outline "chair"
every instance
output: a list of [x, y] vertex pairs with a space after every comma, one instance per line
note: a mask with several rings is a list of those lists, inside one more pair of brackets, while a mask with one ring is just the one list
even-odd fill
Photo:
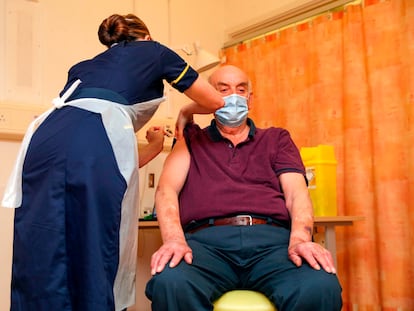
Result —
[[214, 307], [213, 311], [277, 311], [277, 310], [270, 300], [264, 295], [262, 293], [250, 290], [232, 290], [222, 295], [219, 299], [214, 302]]

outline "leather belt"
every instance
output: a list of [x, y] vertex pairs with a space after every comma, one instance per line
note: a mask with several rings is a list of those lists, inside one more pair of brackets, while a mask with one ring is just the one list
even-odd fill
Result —
[[218, 218], [216, 219], [212, 218], [207, 220], [202, 221], [199, 225], [197, 223], [193, 225], [187, 230], [184, 231], [187, 233], [193, 233], [206, 228], [213, 226], [226, 226], [224, 225], [233, 226], [249, 226], [262, 224], [266, 224], [278, 227], [283, 227], [283, 226], [275, 222], [270, 219], [259, 218], [249, 215], [236, 215], [238, 216], [223, 218]]

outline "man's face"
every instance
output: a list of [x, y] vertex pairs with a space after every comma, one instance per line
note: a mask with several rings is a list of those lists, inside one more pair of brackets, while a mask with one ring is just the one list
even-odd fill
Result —
[[219, 81], [215, 86], [217, 90], [221, 93], [223, 97], [233, 94], [237, 94], [244, 97], [248, 98], [249, 93], [248, 88], [248, 82], [244, 81], [240, 81], [235, 83], [231, 81]]
[[245, 73], [238, 68], [234, 66], [225, 66], [218, 69], [210, 78], [210, 82], [220, 94], [224, 97], [234, 94], [241, 96], [246, 98], [248, 107], [250, 109], [252, 95], [251, 91], [250, 84], [248, 77]]

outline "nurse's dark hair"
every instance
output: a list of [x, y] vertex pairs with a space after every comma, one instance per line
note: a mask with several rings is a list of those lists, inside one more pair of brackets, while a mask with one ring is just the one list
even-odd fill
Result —
[[109, 48], [114, 44], [124, 41], [134, 41], [138, 39], [143, 39], [147, 36], [150, 36], [149, 30], [143, 21], [139, 18], [133, 14], [122, 15], [114, 14], [103, 20], [98, 30], [98, 36], [101, 43]]

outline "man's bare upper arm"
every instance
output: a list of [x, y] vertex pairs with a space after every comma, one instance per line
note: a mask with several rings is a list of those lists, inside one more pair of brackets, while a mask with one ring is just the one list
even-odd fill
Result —
[[288, 172], [280, 175], [279, 177], [282, 188], [286, 199], [286, 203], [289, 208], [290, 204], [293, 199], [304, 194], [308, 195], [308, 191], [307, 187], [306, 182], [303, 175], [299, 173], [292, 172]]
[[178, 140], [171, 152], [166, 158], [159, 182], [159, 187], [167, 187], [179, 193], [183, 186], [187, 176], [190, 164], [190, 154], [187, 147], [184, 139]]

